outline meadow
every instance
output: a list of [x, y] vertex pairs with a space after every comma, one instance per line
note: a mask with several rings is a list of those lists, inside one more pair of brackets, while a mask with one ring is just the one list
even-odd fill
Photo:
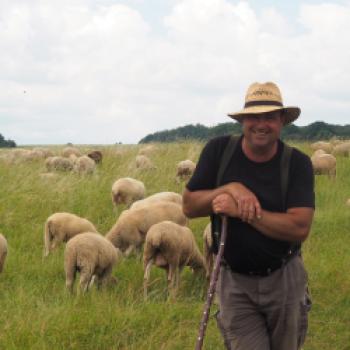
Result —
[[[85, 295], [69, 295], [65, 289], [65, 277], [63, 265], [64, 244], [43, 260], [43, 229], [45, 221], [52, 213], [61, 211], [70, 212], [89, 219], [103, 235], [111, 228], [125, 207], [114, 208], [111, 201], [111, 186], [116, 179], [127, 176], [144, 181], [148, 195], [162, 191], [182, 192], [185, 184], [175, 182], [176, 165], [180, 160], [189, 159], [196, 161], [203, 144], [191, 142], [158, 145], [158, 151], [151, 157], [158, 169], [147, 171], [137, 170], [133, 163], [141, 145], [120, 145], [100, 147], [104, 155], [103, 162], [91, 176], [82, 176], [72, 173], [59, 173], [56, 178], [44, 179], [38, 175], [46, 171], [43, 160], [30, 161], [11, 164], [0, 160], [0, 230], [7, 238], [9, 250], [4, 271], [0, 275], [0, 349], [12, 350], [35, 349], [82, 349], [86, 350], [133, 349], [181, 350], [194, 348], [206, 295], [206, 283], [202, 276], [194, 276], [187, 267], [181, 275], [179, 292], [176, 301], [169, 301], [166, 296], [166, 281], [164, 271], [153, 268], [151, 274], [150, 298], [146, 303], [143, 299], [143, 272], [141, 260], [134, 256], [122, 260], [112, 272], [120, 282], [115, 286], [101, 290], [93, 289]], [[350, 194], [350, 158], [338, 158], [336, 181], [324, 176], [316, 176], [316, 213], [310, 236], [303, 246], [303, 255], [308, 272], [313, 305], [309, 320], [309, 332], [303, 350], [350, 350], [350, 208], [344, 205]], [[204, 349], [225, 349], [214, 319], [211, 315], [205, 339]], [[208, 218], [190, 219], [190, 226], [196, 237], [198, 244], [202, 248], [202, 234]], [[311, 153], [308, 143], [293, 144], [306, 153]], [[55, 146], [53, 151], [59, 151], [60, 147]], [[211, 314], [217, 309], [214, 304]]]

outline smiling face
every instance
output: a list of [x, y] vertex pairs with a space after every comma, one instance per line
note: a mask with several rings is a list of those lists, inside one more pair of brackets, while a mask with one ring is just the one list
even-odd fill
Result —
[[282, 127], [283, 127], [283, 116], [281, 110], [258, 114], [249, 114], [245, 116], [242, 121], [242, 124], [245, 144], [249, 149], [252, 153], [264, 154], [270, 153], [277, 149], [277, 140], [279, 139]]

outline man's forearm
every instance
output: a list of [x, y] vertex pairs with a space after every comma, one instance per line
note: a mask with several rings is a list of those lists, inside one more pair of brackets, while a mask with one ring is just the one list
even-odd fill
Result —
[[304, 241], [308, 236], [311, 226], [314, 211], [313, 208], [292, 208], [286, 213], [279, 213], [263, 210], [261, 219], [254, 219], [250, 224], [263, 234], [269, 237], [280, 240], [293, 242], [294, 241]]
[[183, 210], [185, 215], [190, 218], [210, 216], [213, 212], [212, 207], [212, 203], [213, 199], [217, 197], [218, 195], [223, 193], [227, 193], [227, 188], [224, 186], [222, 186], [212, 190], [201, 190], [192, 192], [186, 189], [183, 194]]

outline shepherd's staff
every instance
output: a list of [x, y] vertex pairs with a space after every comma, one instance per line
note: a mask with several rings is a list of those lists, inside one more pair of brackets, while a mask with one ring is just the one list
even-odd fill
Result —
[[222, 220], [222, 227], [221, 232], [220, 243], [218, 253], [215, 262], [214, 268], [211, 276], [209, 289], [208, 290], [206, 303], [205, 304], [203, 313], [196, 345], [195, 350], [201, 350], [203, 345], [204, 338], [210, 311], [210, 309], [215, 292], [216, 286], [217, 281], [220, 269], [220, 263], [223, 256], [225, 243], [227, 234], [227, 217], [223, 215]]

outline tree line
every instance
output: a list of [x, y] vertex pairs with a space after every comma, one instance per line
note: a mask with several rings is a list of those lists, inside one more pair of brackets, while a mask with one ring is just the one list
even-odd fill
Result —
[[15, 141], [11, 140], [5, 140], [4, 136], [1, 133], [0, 136], [0, 147], [16, 147], [16, 145]]
[[[230, 134], [240, 135], [242, 130], [241, 125], [237, 122], [228, 122], [226, 123], [221, 123], [215, 126], [209, 127], [199, 124], [191, 124], [173, 129], [169, 130], [159, 131], [148, 135], [141, 139], [138, 143], [163, 142], [173, 142], [187, 140], [193, 140], [206, 141], [214, 137]], [[345, 139], [350, 139], [350, 125], [340, 125], [328, 124], [322, 121], [318, 121], [305, 126], [297, 126], [293, 124], [288, 125], [282, 129], [281, 138], [285, 140], [302, 141], [308, 141], [327, 140], [332, 138]]]

